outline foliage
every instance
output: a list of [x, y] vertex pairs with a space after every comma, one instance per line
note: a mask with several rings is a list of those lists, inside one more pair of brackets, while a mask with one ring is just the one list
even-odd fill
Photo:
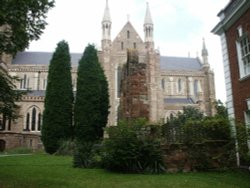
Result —
[[75, 129], [75, 136], [78, 141], [87, 142], [91, 142], [99, 140], [103, 137], [103, 129], [106, 125], [109, 112], [109, 105], [108, 84], [106, 78], [99, 62], [98, 63], [97, 51], [93, 45], [88, 45], [85, 49], [84, 53], [79, 63], [78, 71], [77, 76], [77, 89], [75, 105], [74, 109]]
[[215, 103], [215, 107], [217, 112], [216, 116], [218, 116], [222, 117], [226, 119], [228, 118], [228, 114], [227, 109], [224, 105], [220, 100], [217, 100]]
[[62, 142], [58, 145], [60, 145], [58, 149], [55, 154], [58, 155], [69, 156], [73, 156], [75, 148], [75, 142], [71, 139], [67, 140], [60, 141]]
[[97, 143], [89, 142], [80, 142], [82, 143], [77, 142], [73, 157], [73, 167], [82, 168], [87, 168], [100, 167], [101, 165], [102, 160], [101, 153], [101, 145]]
[[178, 113], [176, 118], [179, 122], [182, 125], [186, 123], [187, 121], [192, 120], [202, 120], [204, 117], [203, 113], [201, 112], [197, 109], [193, 107], [189, 106], [185, 107], [183, 107], [183, 111], [182, 113], [180, 112]]
[[183, 113], [180, 113], [175, 117], [171, 115], [168, 119], [166, 124], [163, 125], [163, 134], [165, 138], [168, 143], [201, 143], [208, 140], [231, 140], [230, 131], [230, 125], [228, 119], [223, 117], [224, 116], [217, 115], [213, 117], [203, 117], [202, 113], [196, 109], [191, 107], [185, 108], [184, 109]]
[[26, 92], [16, 90], [16, 86], [14, 84], [15, 81], [18, 80], [16, 77], [11, 77], [10, 75], [4, 74], [4, 73], [0, 71], [0, 116], [1, 114], [7, 119], [15, 119], [19, 117], [18, 111], [19, 107], [16, 103], [16, 102], [21, 101], [21, 99], [22, 95], [26, 93]]
[[225, 140], [229, 141], [231, 139], [229, 121], [226, 119], [219, 117], [209, 117], [211, 118], [206, 118], [200, 121], [191, 121], [185, 122], [187, 123], [183, 125], [183, 135], [180, 135], [184, 137], [184, 142], [189, 143], [201, 143], [205, 141], [212, 140]]
[[109, 138], [105, 140], [104, 145], [103, 167], [107, 169], [113, 171], [123, 172], [146, 173], [160, 173], [165, 170], [162, 158], [161, 144], [159, 139], [159, 135], [156, 134], [156, 130], [152, 135], [151, 128], [158, 125], [144, 126], [129, 125], [119, 124], [118, 126], [107, 129]]
[[43, 114], [42, 139], [46, 152], [51, 154], [56, 152], [60, 145], [59, 145], [62, 140], [67, 140], [71, 138], [73, 134], [72, 120], [73, 96], [72, 85], [71, 70], [69, 49], [68, 44], [64, 41], [59, 42], [51, 60], [49, 68], [48, 77], [48, 84], [46, 90], [45, 105], [45, 109]]
[[54, 0], [5, 0], [1, 1], [0, 12], [0, 54], [4, 53], [2, 52], [13, 54], [17, 53], [18, 51], [22, 51], [28, 47], [30, 41], [34, 40], [38, 40], [44, 29], [47, 24], [45, 20], [46, 19], [46, 15], [50, 8], [54, 7]]
[[239, 151], [237, 152], [239, 152], [241, 160], [241, 164], [244, 165], [248, 165], [249, 167], [250, 163], [250, 152], [248, 150], [247, 142], [248, 134], [250, 133], [248, 129], [248, 133], [247, 134], [246, 125], [242, 123], [238, 123], [236, 124], [237, 136]]

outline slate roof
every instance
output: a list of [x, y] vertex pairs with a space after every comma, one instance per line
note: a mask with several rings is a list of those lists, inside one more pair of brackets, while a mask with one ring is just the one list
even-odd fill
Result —
[[[17, 53], [17, 54], [13, 60], [12, 63], [14, 65], [49, 65], [51, 59], [53, 54], [52, 52], [19, 52], [21, 53]], [[74, 65], [78, 65], [78, 62], [82, 55], [81, 53], [71, 53], [71, 64]]]
[[[165, 56], [161, 56], [160, 59], [160, 68], [163, 72], [164, 70], [191, 71], [196, 71], [201, 70], [202, 66], [198, 58], [175, 57]], [[19, 52], [21, 53], [17, 53], [16, 57], [13, 59], [12, 64], [15, 65], [49, 65], [51, 59], [53, 54], [52, 52]], [[82, 54], [80, 53], [71, 53], [71, 63], [73, 66], [77, 66], [80, 58], [81, 58]]]
[[33, 90], [29, 92], [28, 91], [27, 96], [34, 96], [38, 97], [41, 96], [45, 96], [45, 90]]
[[198, 58], [180, 57], [160, 56], [160, 69], [164, 71], [164, 70], [168, 70], [187, 71], [197, 71], [201, 70], [202, 66]]
[[190, 98], [165, 98], [164, 101], [165, 104], [195, 104], [195, 102]]

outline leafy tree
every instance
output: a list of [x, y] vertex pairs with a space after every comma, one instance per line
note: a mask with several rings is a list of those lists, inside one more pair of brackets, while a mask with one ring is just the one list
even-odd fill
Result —
[[6, 53], [15, 54], [16, 52], [24, 50], [28, 46], [30, 41], [34, 40], [38, 40], [44, 29], [47, 24], [45, 20], [47, 12], [54, 6], [54, 0], [1, 0], [0, 13], [0, 54], [4, 52]]
[[73, 130], [72, 123], [73, 94], [72, 87], [71, 69], [70, 60], [70, 56], [68, 44], [64, 41], [59, 42], [51, 60], [49, 68], [48, 77], [48, 84], [46, 89], [45, 108], [43, 116], [42, 139], [46, 152], [51, 153], [55, 153], [59, 147], [60, 143], [64, 140], [66, 140], [72, 137]]
[[85, 142], [100, 140], [103, 136], [103, 129], [107, 123], [107, 119], [109, 112], [109, 105], [108, 84], [102, 68], [98, 62], [97, 51], [93, 45], [88, 45], [85, 49], [84, 53], [79, 63], [78, 71], [77, 76], [77, 89], [75, 105], [74, 111], [75, 123], [75, 135], [77, 140]]
[[215, 106], [217, 113], [216, 115], [227, 119], [228, 118], [228, 114], [227, 109], [224, 105], [220, 100], [218, 100], [215, 102]]
[[0, 71], [0, 117], [1, 115], [5, 118], [3, 119], [15, 119], [19, 117], [18, 112], [19, 111], [17, 111], [19, 107], [15, 102], [16, 102], [20, 101], [22, 96], [25, 92], [16, 90], [16, 88], [14, 84], [14, 81], [18, 79], [16, 77], [12, 77]]

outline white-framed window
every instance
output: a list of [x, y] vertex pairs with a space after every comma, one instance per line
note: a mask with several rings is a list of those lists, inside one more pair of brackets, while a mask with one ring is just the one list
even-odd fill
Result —
[[250, 128], [250, 99], [249, 97], [246, 101], [247, 105], [247, 109], [248, 108], [246, 112], [245, 110], [245, 122], [248, 128]]
[[236, 42], [237, 51], [240, 75], [241, 78], [245, 77], [249, 75], [250, 75], [250, 41], [248, 35], [248, 33], [243, 33], [243, 31], [241, 27], [238, 28], [238, 33], [239, 37], [237, 41]]

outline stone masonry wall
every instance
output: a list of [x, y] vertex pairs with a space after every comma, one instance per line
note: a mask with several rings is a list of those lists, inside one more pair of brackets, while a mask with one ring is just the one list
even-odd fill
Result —
[[128, 50], [128, 57], [127, 64], [124, 65], [122, 73], [123, 77], [122, 76], [121, 86], [120, 113], [119, 118], [124, 119], [133, 119], [137, 118], [142, 117], [149, 119], [149, 113], [148, 94], [148, 90], [146, 82], [146, 64], [144, 63], [139, 63], [138, 60], [138, 54], [137, 50]]

